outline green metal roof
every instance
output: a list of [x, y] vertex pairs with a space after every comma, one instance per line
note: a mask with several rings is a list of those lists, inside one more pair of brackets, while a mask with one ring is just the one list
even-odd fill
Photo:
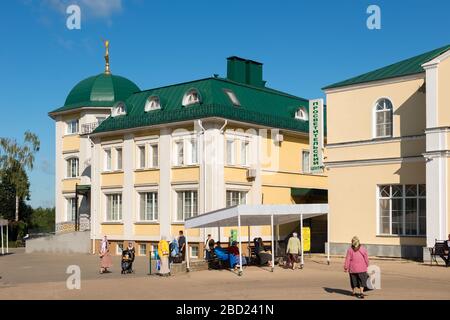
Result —
[[393, 64], [343, 81], [321, 88], [324, 90], [334, 88], [375, 81], [410, 75], [416, 74], [424, 72], [422, 66], [423, 64], [432, 60], [450, 49], [450, 44], [445, 46], [419, 55]]
[[61, 112], [82, 107], [111, 107], [116, 102], [126, 100], [132, 93], [140, 91], [139, 87], [131, 81], [126, 78], [115, 75], [102, 73], [83, 80], [76, 85], [70, 92], [66, 99], [64, 106], [49, 113]]
[[[276, 128], [305, 132], [309, 130], [308, 121], [299, 120], [294, 118], [295, 111], [301, 106], [308, 110], [309, 104], [308, 100], [265, 87], [264, 88], [252, 86], [235, 82], [228, 79], [214, 77], [148, 90], [133, 94], [126, 100], [127, 114], [122, 116], [110, 117], [104, 121], [93, 133], [98, 133], [182, 121], [199, 119], [207, 117], [218, 117]], [[185, 93], [192, 88], [198, 89], [202, 99], [201, 104], [193, 105], [186, 107], [182, 106], [182, 100]], [[149, 96], [158, 96], [163, 109], [145, 112], [145, 104]], [[232, 90], [240, 102], [240, 106], [234, 106], [224, 90]]]

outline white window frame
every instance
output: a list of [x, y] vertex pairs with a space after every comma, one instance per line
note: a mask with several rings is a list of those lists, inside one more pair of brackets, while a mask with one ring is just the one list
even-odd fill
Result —
[[127, 108], [125, 103], [120, 101], [114, 105], [112, 112], [112, 117], [120, 116], [122, 115], [126, 115], [127, 111]]
[[[111, 192], [113, 191], [105, 193], [105, 211], [104, 221], [107, 222], [122, 222], [123, 218], [123, 194], [121, 191], [117, 192]], [[117, 219], [108, 219], [108, 209], [109, 197], [113, 197], [115, 196], [120, 196], [120, 204], [118, 201], [118, 206]]]
[[[66, 179], [75, 179], [80, 177], [80, 172], [79, 157], [77, 156], [70, 156], [65, 159], [66, 163]], [[76, 161], [76, 171], [74, 176], [72, 170], [73, 169], [72, 165], [72, 161]], [[69, 172], [70, 169], [70, 174]]]
[[[249, 190], [245, 189], [246, 190], [240, 189], [228, 188], [230, 189], [226, 189], [225, 196], [225, 206], [228, 207], [235, 206], [233, 205], [228, 205], [229, 200], [228, 195], [234, 193], [239, 193], [239, 202], [237, 205], [243, 204], [247, 204], [248, 198], [248, 194]], [[244, 200], [242, 203], [242, 199]], [[243, 194], [243, 198], [242, 196]]]
[[[149, 143], [148, 154], [149, 152], [149, 158], [147, 162], [148, 162], [150, 168], [158, 168], [159, 166], [159, 143], [157, 142], [151, 142], [153, 143]], [[155, 149], [154, 149], [156, 146], [156, 162], [155, 159], [155, 155], [154, 153]]]
[[295, 119], [300, 120], [307, 121], [308, 119], [308, 114], [305, 108], [303, 107], [301, 107], [297, 109], [295, 113]]
[[[119, 171], [123, 170], [123, 148], [121, 147], [116, 147], [115, 150], [116, 155], [115, 164], [116, 164], [115, 167], [116, 170]], [[119, 162], [120, 164], [120, 166], [119, 167]], [[119, 161], [119, 157], [120, 159], [120, 161]], [[120, 157], [119, 156], [120, 153]], [[120, 152], [119, 151], [120, 149]]]
[[[194, 244], [194, 245], [189, 244], [189, 251], [190, 249], [189, 253], [190, 253], [189, 257], [191, 258], [198, 259], [200, 254], [200, 250], [199, 246]], [[197, 254], [195, 255], [193, 254], [193, 250], [191, 250], [195, 247], [197, 250]]]
[[[76, 199], [75, 195], [71, 195], [73, 196], [67, 197], [65, 198], [66, 204], [66, 210], [65, 208], [66, 214], [66, 221], [73, 222], [75, 221], [76, 217], [76, 208], [75, 209], [73, 208], [74, 204], [77, 205], [76, 203]], [[71, 208], [71, 210], [75, 210], [75, 211], [73, 211], [69, 212], [69, 204]]]
[[234, 138], [229, 137], [227, 138], [226, 139], [226, 144], [225, 142], [226, 147], [225, 154], [226, 159], [225, 160], [226, 165], [231, 166], [235, 165], [236, 161], [235, 157], [236, 151], [236, 139]]
[[[157, 189], [142, 189], [137, 191], [138, 195], [138, 207], [139, 207], [137, 220], [140, 222], [146, 222], [157, 223], [159, 220], [159, 194]], [[141, 204], [141, 197], [145, 195], [146, 198], [148, 194], [152, 194], [153, 196], [152, 197], [157, 201], [152, 201], [153, 210], [153, 219], [142, 219]], [[144, 216], [145, 218], [146, 214], [144, 211]]]
[[[145, 143], [141, 143], [136, 145], [136, 169], [146, 169], [147, 167], [147, 148]], [[142, 156], [143, 154], [144, 158], [142, 160]]]
[[[306, 174], [310, 174], [311, 172], [310, 167], [311, 169], [310, 162], [310, 150], [304, 149], [303, 149], [301, 153], [302, 169], [302, 173]], [[308, 155], [308, 162], [309, 163], [305, 164], [305, 156], [306, 152]], [[306, 167], [306, 171], [305, 169], [305, 165], [307, 165]]]
[[[104, 164], [103, 171], [106, 172], [110, 172], [112, 171], [113, 159], [112, 161], [113, 156], [112, 152], [112, 148], [108, 147], [103, 149], [104, 157]], [[109, 154], [109, 158], [108, 156]]]
[[[147, 244], [145, 243], [139, 243], [138, 246], [138, 255], [141, 256], [146, 256], [147, 254]], [[145, 249], [144, 248], [145, 253], [143, 254], [142, 255], [141, 248], [143, 245]]]
[[[394, 127], [394, 105], [391, 98], [387, 97], [381, 97], [377, 99], [373, 105], [372, 116], [372, 134], [374, 139], [390, 138], [393, 137]], [[381, 112], [385, 112], [389, 110], [390, 109], [378, 110], [377, 109], [378, 103], [382, 100], [388, 100], [390, 103], [392, 107], [390, 121], [391, 119], [391, 134], [389, 135], [378, 136], [377, 133], [377, 114]], [[384, 123], [385, 126], [388, 123]]]
[[[196, 104], [200, 104], [202, 102], [202, 98], [200, 93], [198, 89], [194, 88], [192, 88], [187, 91], [186, 92], [183, 97], [182, 104], [185, 107]], [[194, 93], [197, 95], [197, 99], [195, 100], [191, 100], [191, 98]]]
[[122, 255], [123, 249], [123, 242], [117, 242], [116, 245], [116, 255]]
[[[79, 120], [80, 119], [71, 119], [66, 121], [66, 129], [65, 131], [66, 135], [75, 135], [79, 134], [80, 127]], [[73, 129], [73, 123], [75, 123], [76, 131], [73, 131], [69, 129]]]
[[[414, 236], [418, 237], [422, 237], [426, 236], [426, 231], [425, 234], [420, 234], [420, 200], [424, 200], [427, 201], [427, 196], [420, 196], [420, 185], [427, 185], [419, 183], [420, 184], [407, 184], [408, 185], [415, 185], [417, 189], [417, 196], [406, 196], [406, 184], [379, 184], [376, 188], [376, 194], [377, 222], [377, 227], [376, 234], [379, 236], [388, 236], [407, 237]], [[416, 199], [417, 202], [416, 207], [416, 226], [417, 234], [406, 234], [406, 199]], [[394, 234], [392, 231], [392, 199], [401, 199], [402, 203], [402, 234]], [[389, 233], [382, 233], [381, 214], [380, 200], [388, 200], [389, 204]], [[392, 197], [392, 186], [402, 186], [402, 197]], [[389, 197], [382, 196], [380, 191], [382, 186], [389, 186]], [[426, 219], [425, 221], [425, 230], [426, 228]]]
[[154, 95], [149, 97], [148, 96], [145, 106], [145, 112], [154, 111], [152, 110], [157, 110], [161, 109], [161, 101], [159, 97]]
[[[184, 223], [185, 219], [188, 217], [198, 216], [199, 212], [199, 194], [198, 189], [193, 188], [195, 189], [179, 189], [175, 190], [175, 207], [173, 221], [176, 223]], [[191, 192], [191, 200], [190, 207], [191, 209], [195, 207], [194, 204], [195, 204], [193, 195], [195, 192], [196, 196], [196, 204], [197, 212], [193, 213], [190, 214], [192, 215], [187, 216], [185, 210], [185, 204], [186, 198], [185, 194], [189, 192], [190, 194]], [[183, 195], [182, 204], [182, 216], [183, 214], [182, 220], [178, 219], [179, 207], [179, 195], [181, 194]]]
[[[245, 139], [240, 139], [240, 165], [244, 167], [248, 167], [249, 165], [249, 156], [251, 143], [249, 140]], [[243, 154], [244, 146], [246, 146], [245, 149], [245, 159], [243, 158]]]

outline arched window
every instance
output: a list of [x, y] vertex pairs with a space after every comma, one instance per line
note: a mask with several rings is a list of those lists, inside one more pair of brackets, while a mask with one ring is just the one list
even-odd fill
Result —
[[393, 130], [393, 107], [392, 103], [389, 99], [381, 98], [376, 103], [374, 111], [375, 112], [374, 116], [375, 122], [375, 137], [379, 138], [380, 137], [391, 137]]
[[303, 108], [299, 108], [295, 113], [295, 118], [301, 120], [307, 121], [308, 119], [308, 115], [305, 109]]
[[126, 107], [125, 103], [121, 102], [117, 102], [114, 106], [113, 108], [112, 115], [114, 117], [127, 114], [126, 113]]
[[67, 162], [67, 178], [74, 178], [79, 176], [79, 160], [77, 157], [73, 157], [66, 160]]
[[151, 111], [154, 110], [161, 109], [161, 107], [160, 100], [158, 96], [150, 96], [147, 100], [145, 106], [145, 112]]
[[201, 97], [199, 92], [195, 89], [189, 89], [185, 94], [183, 98], [182, 105], [184, 106], [188, 106], [194, 104], [201, 103]]

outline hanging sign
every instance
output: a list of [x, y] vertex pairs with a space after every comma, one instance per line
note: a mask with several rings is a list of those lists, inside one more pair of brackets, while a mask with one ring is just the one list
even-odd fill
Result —
[[324, 138], [323, 131], [323, 99], [317, 99], [315, 100], [310, 100], [309, 105], [309, 132], [310, 154], [310, 169], [311, 173], [316, 173], [323, 172], [323, 143]]

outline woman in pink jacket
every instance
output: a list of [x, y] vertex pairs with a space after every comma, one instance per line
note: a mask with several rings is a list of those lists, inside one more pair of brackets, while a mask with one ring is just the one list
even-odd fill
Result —
[[[352, 239], [351, 244], [351, 248], [348, 249], [345, 260], [344, 271], [349, 273], [351, 286], [353, 291], [353, 295], [361, 299], [364, 299], [363, 291], [366, 286], [367, 278], [367, 269], [369, 265], [369, 261], [367, 252], [365, 248], [361, 246], [359, 238], [355, 236]], [[357, 287], [359, 289], [359, 293], [356, 292]]]

